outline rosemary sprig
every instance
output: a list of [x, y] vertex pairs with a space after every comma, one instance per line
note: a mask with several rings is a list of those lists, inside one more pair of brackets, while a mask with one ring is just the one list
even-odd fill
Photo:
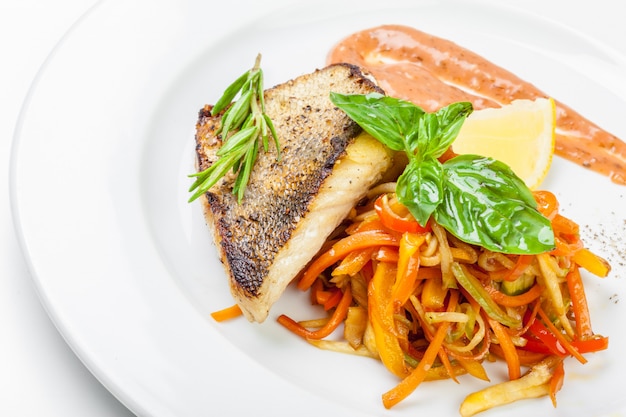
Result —
[[[195, 191], [188, 201], [193, 201], [206, 192], [232, 169], [237, 175], [232, 191], [237, 197], [238, 202], [241, 202], [258, 154], [259, 140], [261, 141], [264, 151], [268, 151], [270, 137], [273, 138], [277, 151], [277, 159], [280, 159], [280, 147], [278, 137], [272, 122], [265, 112], [263, 80], [263, 72], [260, 66], [261, 55], [259, 53], [253, 67], [238, 78], [225, 90], [221, 98], [217, 101], [212, 110], [212, 114], [215, 115], [227, 108], [222, 117], [220, 126], [216, 134], [221, 135], [223, 142], [216, 154], [218, 158], [210, 167], [201, 172], [190, 174], [189, 177], [196, 178], [188, 192]], [[238, 99], [230, 105], [238, 93]]]

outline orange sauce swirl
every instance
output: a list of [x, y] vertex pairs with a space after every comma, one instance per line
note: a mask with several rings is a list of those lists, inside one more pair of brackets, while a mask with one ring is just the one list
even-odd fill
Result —
[[[354, 64], [367, 69], [375, 78], [386, 94], [413, 102], [427, 111], [434, 111], [453, 102], [468, 101], [477, 109], [507, 104], [516, 99], [534, 99], [548, 96], [536, 87], [507, 70], [498, 66], [479, 55], [448, 40], [434, 36], [410, 27], [397, 25], [384, 25], [357, 32], [340, 41], [329, 53], [327, 64], [343, 62]], [[555, 98], [557, 122], [555, 154], [608, 177], [615, 183], [626, 186], [626, 144], [614, 135], [604, 130]]]

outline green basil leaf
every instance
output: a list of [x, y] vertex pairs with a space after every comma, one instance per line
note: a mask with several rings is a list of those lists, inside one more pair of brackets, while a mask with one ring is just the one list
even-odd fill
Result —
[[434, 214], [436, 221], [450, 232], [465, 242], [482, 246], [493, 251], [515, 254], [536, 254], [554, 249], [554, 234], [549, 220], [536, 210], [537, 205], [531, 192], [520, 178], [505, 164], [494, 159], [471, 155], [460, 155], [443, 163], [443, 201]]
[[427, 158], [420, 161], [412, 158], [403, 173], [398, 179], [396, 187], [396, 193], [400, 202], [408, 208], [411, 213], [416, 219], [420, 225], [425, 226], [429, 218], [441, 203], [443, 198], [443, 171], [442, 164], [434, 158]]
[[425, 113], [422, 109], [410, 102], [376, 93], [372, 93], [365, 95], [347, 95], [331, 92], [330, 97], [331, 101], [369, 134], [393, 150], [398, 151], [406, 150], [407, 137], [414, 134], [419, 118]]
[[419, 149], [419, 154], [432, 156], [436, 158], [440, 157], [450, 146], [457, 137], [462, 125], [467, 117], [473, 110], [472, 104], [468, 102], [458, 102], [442, 108], [435, 113], [426, 113], [420, 120], [418, 124], [418, 134], [415, 142], [408, 145], [414, 155]]

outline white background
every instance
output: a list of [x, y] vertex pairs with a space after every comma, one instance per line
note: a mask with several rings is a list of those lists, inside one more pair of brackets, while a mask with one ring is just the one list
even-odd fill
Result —
[[[0, 205], [0, 416], [61, 416], [122, 417], [133, 415], [101, 386], [98, 382], [78, 360], [56, 330], [39, 301], [15, 237], [8, 198], [8, 164], [14, 127], [29, 86], [47, 55], [71, 25], [95, 2], [91, 0], [0, 0], [0, 193], [4, 196]], [[569, 25], [626, 53], [626, 26], [622, 23], [623, 15], [617, 12], [621, 3], [611, 0], [596, 0], [592, 2], [577, 0], [517, 0], [508, 2], [540, 10], [546, 15]]]

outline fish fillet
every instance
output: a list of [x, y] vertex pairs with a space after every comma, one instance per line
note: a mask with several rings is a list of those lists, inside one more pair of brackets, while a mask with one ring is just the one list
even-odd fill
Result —
[[[235, 175], [226, 176], [201, 197], [204, 213], [229, 280], [232, 295], [249, 321], [264, 322], [270, 309], [291, 282], [320, 249], [326, 240], [371, 186], [375, 185], [392, 165], [392, 152], [367, 134], [330, 101], [328, 93], [363, 94], [381, 90], [354, 65], [337, 64], [294, 79], [265, 91], [266, 112], [273, 121], [280, 141], [281, 157], [277, 162], [275, 149], [260, 152], [241, 204], [231, 192]], [[215, 154], [221, 145], [221, 137], [214, 135], [220, 124], [220, 115], [212, 116], [210, 105], [200, 111], [196, 134], [197, 169], [204, 170], [216, 159]]]

